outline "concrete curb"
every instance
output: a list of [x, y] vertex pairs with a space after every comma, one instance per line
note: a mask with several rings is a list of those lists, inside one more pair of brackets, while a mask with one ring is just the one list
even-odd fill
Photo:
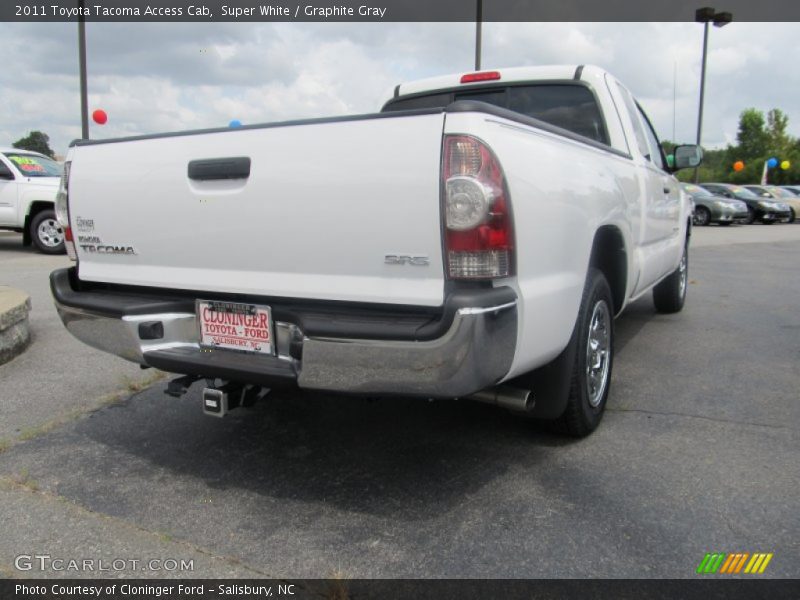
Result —
[[29, 322], [28, 317], [31, 306], [31, 302], [29, 296], [23, 292], [6, 286], [0, 286], [0, 364], [4, 364], [25, 350], [30, 340]]

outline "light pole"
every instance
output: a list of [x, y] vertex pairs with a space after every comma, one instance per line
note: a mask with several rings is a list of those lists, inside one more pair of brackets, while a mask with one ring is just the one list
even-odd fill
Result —
[[82, 139], [89, 139], [87, 83], [86, 62], [85, 18], [83, 14], [84, 6], [84, 0], [78, 0], [79, 13], [78, 20], [79, 64], [80, 84], [81, 120]]
[[[705, 82], [707, 55], [709, 24], [712, 21], [715, 27], [722, 27], [732, 21], [732, 14], [729, 12], [716, 12], [714, 8], [709, 7], [705, 7], [696, 10], [695, 21], [704, 24], [703, 51], [702, 56], [701, 79], [696, 142], [698, 146], [701, 145]], [[694, 182], [699, 183], [699, 168], [696, 167], [694, 173]]]
[[482, 30], [481, 32], [482, 24], [482, 0], [477, 0], [476, 25], [476, 34], [475, 57], [475, 71], [479, 71], [481, 67], [481, 42]]

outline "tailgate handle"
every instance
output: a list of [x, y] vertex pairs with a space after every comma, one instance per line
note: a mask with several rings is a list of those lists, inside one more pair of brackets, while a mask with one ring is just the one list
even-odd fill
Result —
[[250, 174], [251, 160], [249, 157], [225, 157], [227, 158], [204, 159], [190, 161], [188, 165], [188, 178], [194, 180], [206, 180], [235, 179], [248, 178]]

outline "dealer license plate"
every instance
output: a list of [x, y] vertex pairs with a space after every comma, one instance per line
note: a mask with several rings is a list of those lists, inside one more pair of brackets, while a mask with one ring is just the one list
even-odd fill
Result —
[[273, 354], [273, 342], [271, 312], [270, 306], [227, 302], [198, 300], [196, 305], [200, 329], [200, 345], [204, 347], [244, 351], [252, 353]]

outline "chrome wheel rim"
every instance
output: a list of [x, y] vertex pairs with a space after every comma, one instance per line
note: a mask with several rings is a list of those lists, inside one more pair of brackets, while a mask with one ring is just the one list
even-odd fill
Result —
[[687, 253], [685, 249], [679, 265], [679, 294], [682, 299], [685, 295], [687, 286], [688, 272], [688, 264]]
[[54, 219], [46, 219], [39, 224], [37, 231], [39, 240], [41, 241], [44, 246], [51, 248], [57, 247], [64, 242], [64, 231], [60, 224]]
[[603, 300], [598, 300], [593, 309], [588, 332], [586, 355], [586, 386], [590, 407], [597, 407], [601, 402], [608, 384], [611, 350], [611, 316], [607, 303]]

